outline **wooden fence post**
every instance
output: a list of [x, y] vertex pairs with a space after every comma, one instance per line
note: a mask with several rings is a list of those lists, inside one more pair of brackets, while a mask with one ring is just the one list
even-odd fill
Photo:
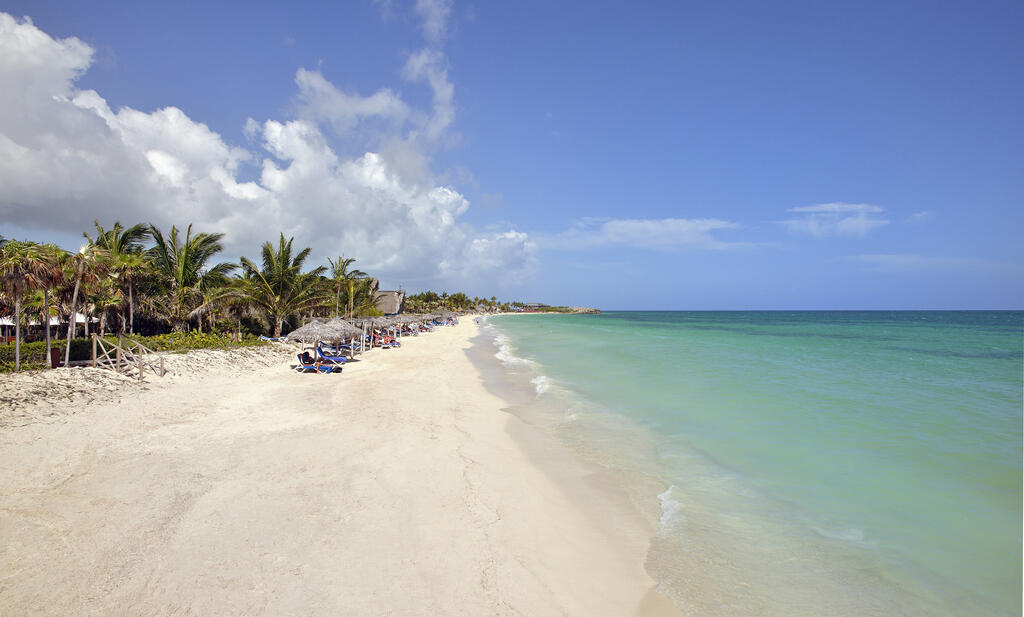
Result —
[[97, 364], [97, 338], [94, 333], [92, 336], [92, 367], [95, 368]]

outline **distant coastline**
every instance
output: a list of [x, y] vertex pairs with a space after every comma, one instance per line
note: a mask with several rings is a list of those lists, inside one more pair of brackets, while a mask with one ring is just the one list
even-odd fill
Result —
[[549, 314], [553, 313], [558, 314], [601, 314], [602, 310], [591, 307], [556, 306], [536, 306], [522, 310], [512, 311], [511, 314]]

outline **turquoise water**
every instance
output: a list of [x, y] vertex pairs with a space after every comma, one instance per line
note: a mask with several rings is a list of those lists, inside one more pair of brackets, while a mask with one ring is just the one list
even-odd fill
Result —
[[1021, 615], [1022, 379], [1024, 356], [1024, 312], [617, 312], [594, 316], [540, 315], [492, 317], [497, 355], [512, 372], [535, 386], [539, 412], [568, 443], [629, 478], [643, 504], [646, 491], [657, 490], [660, 524], [646, 566], [682, 609], [697, 615]]

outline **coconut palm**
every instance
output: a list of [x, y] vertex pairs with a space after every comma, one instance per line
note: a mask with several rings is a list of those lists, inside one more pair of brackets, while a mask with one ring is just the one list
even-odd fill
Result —
[[173, 226], [167, 238], [156, 226], [150, 225], [149, 230], [155, 243], [146, 253], [157, 276], [157, 288], [165, 294], [164, 303], [154, 306], [176, 331], [185, 330], [190, 313], [202, 305], [203, 293], [227, 283], [227, 277], [237, 266], [226, 261], [207, 267], [212, 258], [222, 250], [221, 240], [224, 233], [202, 233], [192, 234], [192, 225], [188, 226], [184, 239], [180, 237], [178, 229]]
[[54, 277], [54, 267], [47, 254], [47, 250], [32, 242], [6, 241], [0, 248], [0, 286], [11, 300], [14, 306], [15, 336], [15, 371], [20, 370], [21, 319], [24, 297], [27, 290], [46, 289], [51, 285]]
[[50, 362], [52, 345], [50, 324], [51, 312], [50, 293], [51, 289], [60, 287], [65, 282], [63, 270], [63, 264], [68, 256], [67, 252], [54, 244], [44, 244], [39, 245], [48, 268], [48, 277], [43, 282], [42, 287], [44, 312], [45, 318], [41, 322], [45, 324], [46, 362]]
[[307, 247], [293, 256], [292, 251], [293, 238], [285, 240], [282, 232], [277, 248], [269, 241], [262, 245], [262, 267], [258, 267], [246, 257], [241, 259], [243, 276], [240, 280], [253, 304], [264, 312], [272, 324], [274, 337], [280, 337], [283, 321], [290, 315], [313, 308], [323, 303], [326, 289], [322, 275], [326, 270], [322, 265], [305, 274], [301, 272], [303, 265], [311, 250]]
[[75, 331], [78, 306], [78, 297], [83, 284], [91, 284], [106, 275], [108, 254], [105, 250], [92, 245], [88, 244], [82, 246], [78, 252], [69, 256], [66, 261], [67, 266], [73, 271], [74, 287], [70, 307], [70, 315], [67, 334], [67, 343], [65, 351], [65, 367], [70, 361], [71, 341]]
[[139, 279], [148, 270], [148, 264], [142, 255], [145, 241], [151, 237], [151, 229], [141, 223], [125, 229], [118, 220], [111, 229], [107, 230], [94, 220], [96, 235], [94, 239], [87, 234], [83, 234], [90, 243], [108, 251], [110, 258], [110, 268], [116, 275], [122, 292], [126, 291], [129, 314], [129, 333], [134, 334], [134, 310], [135, 306], [134, 289]]
[[347, 288], [349, 292], [350, 299], [353, 294], [355, 285], [352, 279], [359, 279], [367, 277], [367, 273], [357, 269], [351, 270], [347, 269], [357, 260], [354, 258], [346, 258], [343, 256], [339, 256], [337, 261], [327, 258], [330, 265], [330, 273], [329, 277], [334, 286], [335, 296], [336, 301], [335, 306], [335, 317], [339, 317], [342, 292]]
[[349, 307], [348, 312], [348, 316], [380, 314], [376, 309], [376, 296], [373, 289], [373, 279], [369, 278], [363, 278], [361, 279], [350, 279], [346, 297], [346, 305]]
[[106, 332], [107, 316], [113, 313], [119, 316], [121, 321], [119, 331], [124, 332], [125, 320], [122, 311], [116, 310], [123, 306], [124, 300], [123, 293], [118, 286], [115, 278], [103, 277], [98, 280], [92, 291], [92, 305], [93, 313], [99, 315], [99, 336], [105, 336]]

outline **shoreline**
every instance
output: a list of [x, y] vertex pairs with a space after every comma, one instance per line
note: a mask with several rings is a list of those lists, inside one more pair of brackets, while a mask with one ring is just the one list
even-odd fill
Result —
[[112, 611], [330, 615], [347, 614], [468, 614], [679, 615], [643, 568], [652, 531], [637, 512], [631, 513], [570, 451], [503, 410], [509, 404], [484, 388], [483, 377], [466, 355], [478, 330], [471, 315], [454, 327], [404, 339], [400, 350], [375, 350], [346, 365], [342, 375], [299, 375], [288, 370], [288, 359], [249, 371], [220, 367], [123, 392], [124, 399], [78, 402], [45, 417], [0, 429], [0, 506], [4, 511], [0, 534], [13, 540], [0, 550], [0, 612], [19, 613], [36, 606], [36, 614], [106, 614]]

